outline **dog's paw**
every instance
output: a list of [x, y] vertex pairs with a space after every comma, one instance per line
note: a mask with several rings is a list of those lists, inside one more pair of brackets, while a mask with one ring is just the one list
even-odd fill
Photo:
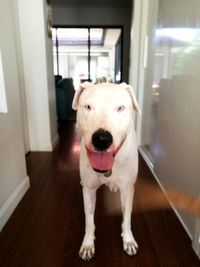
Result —
[[95, 248], [94, 244], [90, 245], [82, 245], [79, 252], [79, 257], [84, 260], [87, 261], [91, 260], [94, 257], [95, 253]]
[[123, 248], [126, 253], [131, 256], [135, 255], [137, 253], [138, 249], [138, 245], [132, 233], [132, 231], [123, 231], [122, 234]]
[[138, 250], [138, 245], [135, 240], [131, 241], [128, 242], [124, 241], [123, 242], [123, 248], [126, 253], [130, 256], [136, 255], [136, 254]]

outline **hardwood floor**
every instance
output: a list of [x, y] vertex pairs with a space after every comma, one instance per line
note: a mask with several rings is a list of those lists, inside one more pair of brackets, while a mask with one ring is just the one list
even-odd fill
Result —
[[165, 267], [195, 267], [200, 266], [200, 262], [191, 248], [191, 242], [174, 213], [170, 208], [150, 210], [140, 209], [141, 199], [146, 197], [140, 185], [143, 180], [158, 187], [144, 161], [140, 158], [139, 178], [135, 196], [133, 218], [132, 224], [135, 237], [139, 245], [139, 251], [136, 256], [130, 257], [123, 252], [120, 234], [121, 218], [118, 195], [110, 192], [106, 187], [99, 188], [95, 218], [96, 224], [96, 251], [95, 258], [88, 263], [83, 262], [77, 255], [81, 244], [84, 232], [84, 214], [81, 188], [79, 180], [78, 159], [80, 138], [75, 125], [71, 120], [60, 133], [60, 142], [53, 153], [30, 153], [27, 157], [27, 167], [31, 182], [31, 187], [0, 234], [0, 266], [26, 267], [39, 266], [51, 267], [105, 266]]

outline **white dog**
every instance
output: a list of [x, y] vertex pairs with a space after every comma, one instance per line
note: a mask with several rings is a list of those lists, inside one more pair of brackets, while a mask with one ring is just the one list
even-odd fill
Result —
[[134, 188], [134, 184], [137, 178], [138, 166], [138, 153], [134, 128], [133, 111], [140, 112], [138, 105], [131, 86], [124, 83], [118, 85], [109, 83], [98, 84], [94, 85], [85, 81], [75, 93], [73, 104], [73, 109], [77, 110], [77, 120], [82, 136], [80, 158], [80, 171], [81, 181], [83, 188], [83, 193], [85, 217], [85, 234], [79, 254], [83, 260], [89, 260], [94, 256], [95, 250], [94, 242], [95, 236], [94, 214], [96, 199], [96, 190], [103, 184], [107, 184], [110, 188], [115, 190], [119, 188], [121, 197], [122, 210], [123, 214], [122, 231], [123, 247], [128, 255], [135, 255], [137, 251], [138, 247], [131, 230], [131, 217]]

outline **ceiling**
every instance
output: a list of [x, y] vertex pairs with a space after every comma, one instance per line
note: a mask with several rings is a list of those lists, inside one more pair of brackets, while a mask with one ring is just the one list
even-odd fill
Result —
[[132, 5], [132, 0], [52, 0], [51, 2], [53, 7], [102, 7], [107, 8], [105, 7], [122, 8], [130, 8]]

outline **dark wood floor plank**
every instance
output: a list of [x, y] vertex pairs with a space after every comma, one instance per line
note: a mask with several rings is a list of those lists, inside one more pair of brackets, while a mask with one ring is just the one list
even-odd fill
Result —
[[171, 208], [157, 210], [145, 211], [141, 205], [145, 195], [140, 186], [140, 182], [146, 182], [152, 184], [160, 190], [144, 161], [140, 158], [139, 178], [135, 196], [132, 225], [134, 234], [139, 246], [139, 253], [134, 257], [129, 257], [122, 251], [121, 230], [121, 213], [118, 195], [109, 192], [106, 187], [99, 188], [97, 198], [97, 204], [95, 216], [96, 228], [96, 254], [94, 259], [87, 264], [77, 257], [84, 233], [84, 217], [82, 191], [79, 180], [78, 160], [80, 145], [80, 137], [75, 123], [70, 121], [60, 131], [60, 143], [52, 153], [45, 152], [31, 153], [27, 156], [27, 168], [31, 181], [31, 187], [17, 208], [0, 234], [0, 267], [30, 267], [37, 266], [42, 267], [91, 266], [95, 267], [106, 266], [164, 267], [200, 267], [200, 262], [192, 249], [190, 240]]

